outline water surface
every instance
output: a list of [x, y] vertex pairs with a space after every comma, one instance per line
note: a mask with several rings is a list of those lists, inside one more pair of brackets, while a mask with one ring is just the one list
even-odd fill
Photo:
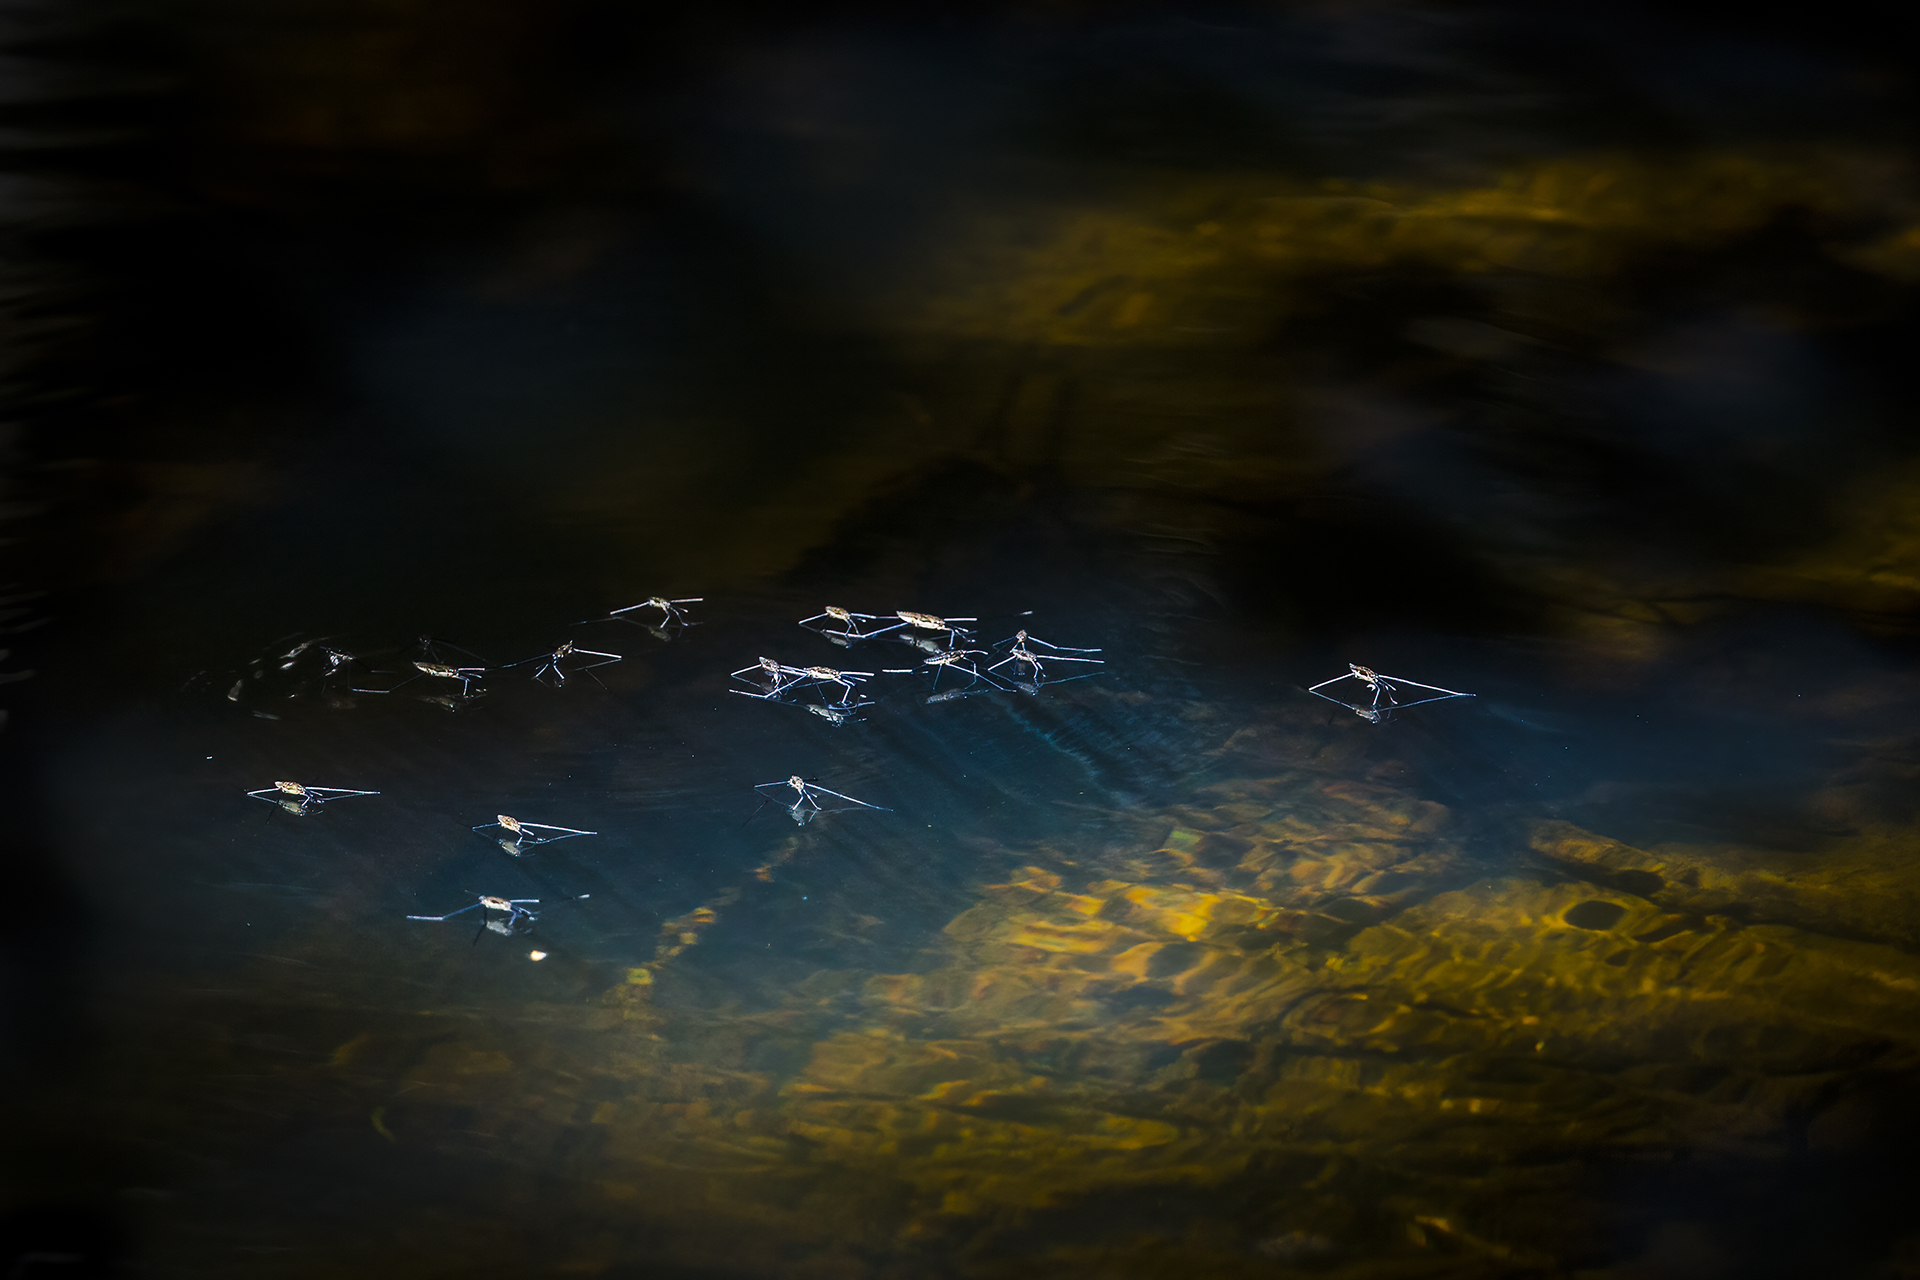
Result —
[[[1912, 639], [1920, 570], [1907, 365], [1920, 236], [1898, 41], [1608, 10], [1323, 9], [675, 21], [508, 5], [178, 14], [73, 33], [80, 55], [8, 110], [40, 148], [17, 166], [67, 203], [21, 210], [23, 324], [22, 581], [8, 736], [24, 859], [15, 932], [9, 1212], [22, 1274], [133, 1261], [159, 1275], [1061, 1276], [1906, 1275], [1920, 1253], [1903, 1215], [1920, 992]], [[977, 617], [981, 648], [1016, 631], [1102, 651], [1098, 674], [1022, 692], [933, 675], [901, 635], [843, 646], [795, 624], [826, 606]], [[761, 657], [882, 673], [848, 722], [739, 695], [729, 673]], [[1371, 721], [1306, 691], [1353, 663], [1474, 694]], [[754, 785], [798, 774], [876, 806], [795, 823]], [[245, 795], [278, 779], [378, 791], [297, 812]], [[503, 813], [596, 834], [517, 848], [471, 830]], [[545, 683], [523, 661], [569, 640], [621, 660]], [[688, 626], [651, 628], [606, 616], [651, 594], [692, 598]], [[482, 894], [539, 901], [529, 928], [474, 912], [431, 923]], [[436, 656], [485, 671], [472, 698], [411, 668]], [[357, 656], [323, 676], [320, 645]]]

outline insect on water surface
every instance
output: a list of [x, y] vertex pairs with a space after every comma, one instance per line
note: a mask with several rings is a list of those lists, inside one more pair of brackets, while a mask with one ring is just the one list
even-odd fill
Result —
[[750, 684], [755, 682], [749, 676], [757, 676], [762, 683], [760, 693], [749, 693], [739, 690], [729, 691], [747, 696], [766, 699], [775, 697], [800, 680], [802, 669], [789, 666], [762, 655], [753, 664], [730, 673], [731, 678]]
[[614, 609], [609, 612], [609, 617], [623, 617], [638, 610], [658, 609], [662, 616], [657, 626], [664, 627], [670, 625], [688, 625], [685, 612], [676, 606], [702, 602], [704, 598], [678, 598], [674, 599], [652, 596], [635, 605]]
[[[1371, 723], [1383, 723], [1394, 711], [1443, 700], [1474, 697], [1474, 694], [1450, 690], [1401, 677], [1388, 676], [1361, 665], [1349, 662], [1349, 672], [1309, 687], [1307, 692], [1347, 708]], [[1372, 696], [1367, 704], [1351, 701], [1322, 691], [1343, 681], [1352, 681]], [[1429, 695], [1402, 702], [1400, 694], [1411, 689]]]
[[393, 693], [423, 677], [455, 681], [461, 685], [461, 698], [474, 697], [471, 686], [474, 682], [483, 678], [488, 670], [485, 666], [459, 667], [433, 661], [415, 660], [410, 665], [416, 670], [415, 674], [386, 689], [355, 688], [353, 692], [383, 694]]
[[[795, 775], [787, 779], [755, 785], [755, 790], [765, 790], [771, 788], [790, 788], [796, 795], [787, 808], [788, 814], [798, 824], [803, 825], [819, 813], [829, 812], [848, 807], [853, 807], [890, 812], [886, 807], [871, 804], [816, 785], [812, 780]], [[820, 800], [823, 795], [846, 803], [842, 805], [823, 805]], [[772, 795], [763, 797], [763, 805], [773, 799]]]
[[504, 831], [507, 838], [500, 840], [503, 845], [521, 846], [542, 844], [580, 836], [598, 835], [597, 832], [520, 820], [505, 814], [497, 814], [494, 823], [476, 825], [472, 828], [475, 832]]
[[[476, 900], [472, 905], [441, 915], [408, 915], [406, 919], [434, 922], [443, 922], [475, 910], [482, 911], [482, 925], [472, 940], [476, 944], [481, 934], [489, 930], [507, 936], [531, 927], [538, 914], [528, 909], [528, 905], [538, 905], [541, 899], [514, 899], [493, 895], [475, 894]], [[569, 899], [575, 901], [587, 898], [591, 895], [581, 894]]]
[[948, 634], [950, 644], [959, 644], [962, 637], [973, 639], [974, 632], [955, 626], [959, 622], [973, 622], [979, 619], [971, 617], [945, 618], [936, 615], [906, 610], [898, 610], [895, 615], [902, 621], [886, 631], [896, 630], [903, 626], [915, 629]]
[[271, 787], [247, 792], [248, 796], [278, 804], [292, 812], [305, 812], [308, 808], [342, 798], [381, 794], [377, 791], [312, 786], [290, 781], [275, 781]]
[[[550, 652], [502, 665], [502, 669], [510, 669], [537, 662], [541, 664], [534, 674], [535, 681], [549, 682], [556, 688], [563, 687], [569, 674], [563, 664], [576, 657], [596, 658], [601, 660], [578, 664], [573, 670], [591, 674], [595, 668], [622, 661], [622, 655], [584, 649], [569, 640], [563, 642]], [[604, 685], [597, 676], [592, 676], [595, 682]]]
[[[986, 668], [990, 672], [1013, 663], [1015, 678], [1023, 671], [1029, 671], [1035, 685], [1047, 679], [1043, 661], [1088, 663], [1104, 665], [1104, 659], [1096, 658], [1074, 657], [1069, 655], [1103, 652], [1097, 648], [1077, 648], [1055, 645], [1031, 636], [1023, 628], [1007, 640], [999, 642], [995, 647], [1010, 645], [1007, 656]], [[1049, 651], [1044, 655], [1033, 652], [1029, 645], [1038, 645]], [[1099, 673], [1085, 673], [1080, 677], [1066, 677], [1072, 679]]]
[[797, 683], [836, 684], [844, 690], [838, 704], [846, 705], [855, 692], [855, 685], [871, 678], [875, 672], [841, 671], [820, 665], [816, 665], [799, 669]]
[[[858, 624], [862, 621], [886, 621], [885, 616], [853, 612], [838, 606], [826, 605], [821, 613], [799, 621], [798, 625], [818, 632], [831, 638], [848, 639], [861, 639], [873, 634], [883, 634], [886, 630], [898, 629], [898, 623], [877, 633], [864, 632]], [[811, 624], [824, 620], [840, 623], [840, 630], [834, 630], [824, 625], [816, 627]]]
[[460, 682], [463, 696], [471, 696], [471, 685], [473, 681], [482, 678], [486, 672], [486, 667], [457, 667], [439, 663], [417, 661], [412, 664], [420, 674], [431, 678], [451, 680]]
[[[950, 649], [938, 652], [922, 661], [922, 666], [934, 669], [933, 689], [937, 691], [941, 675], [952, 668], [968, 675], [970, 685], [983, 680], [997, 688], [1002, 687], [994, 677], [979, 670], [971, 660], [974, 655], [986, 656], [987, 650]], [[915, 669], [882, 669], [889, 674], [913, 674]]]

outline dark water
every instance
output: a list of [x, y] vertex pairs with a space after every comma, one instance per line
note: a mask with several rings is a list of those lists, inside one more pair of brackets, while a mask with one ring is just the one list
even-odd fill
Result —
[[[1920, 256], [1910, 29], [1880, 14], [1405, 6], [644, 13], [622, 7], [315, 3], [266, 10], [222, 5], [17, 13], [7, 121], [13, 350], [4, 768], [10, 829], [6, 1254], [16, 1275], [1201, 1276], [1906, 1276], [1920, 1271], [1908, 1214], [1920, 1021], [1920, 885], [1913, 868], [1920, 483], [1909, 372]], [[827, 605], [976, 617], [982, 649], [1019, 629], [1102, 657], [1097, 675], [1023, 689], [879, 673], [846, 724], [728, 678], [759, 656], [864, 671], [925, 665], [905, 634], [841, 646], [794, 623]], [[1353, 663], [1472, 694], [1369, 721], [1305, 690]], [[798, 774], [876, 806], [795, 822], [754, 785]], [[300, 810], [247, 797], [278, 779], [379, 792]], [[471, 829], [503, 813], [595, 834], [513, 847]], [[543, 683], [533, 658], [567, 640], [621, 660]], [[690, 625], [652, 628], [606, 615], [653, 594], [687, 598]], [[477, 894], [539, 901], [532, 923], [467, 911]], [[424, 642], [479, 683], [408, 678]]]

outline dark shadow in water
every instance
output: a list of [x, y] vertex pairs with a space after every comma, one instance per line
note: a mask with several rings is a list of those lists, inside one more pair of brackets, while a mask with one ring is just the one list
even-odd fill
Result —
[[[1909, 30], [1849, 16], [1592, 6], [877, 13], [409, 3], [78, 14], [15, 41], [48, 81], [4, 107], [12, 167], [67, 202], [16, 220], [19, 428], [6, 576], [52, 592], [9, 615], [0, 788], [11, 840], [6, 1027], [17, 1114], [3, 1259], [103, 1273], [129, 1258], [206, 1275], [574, 1269], [605, 1275], [1367, 1273], [1863, 1274], [1912, 1264], [1898, 1154], [1913, 1128], [1904, 838], [1913, 821], [1912, 287]], [[839, 648], [793, 624], [824, 606], [978, 615], [982, 648], [1018, 630], [1103, 652], [1098, 675], [1025, 693], [933, 678], [909, 633]], [[879, 671], [856, 723], [744, 697], [727, 673], [758, 658]], [[1476, 694], [1369, 723], [1305, 690], [1355, 664]], [[795, 823], [754, 788], [797, 773], [881, 806]], [[551, 688], [514, 666], [569, 639], [622, 659]], [[530, 930], [425, 922], [482, 894], [540, 901]], [[474, 698], [413, 668], [424, 633], [486, 669]], [[651, 630], [606, 615], [653, 592], [701, 598], [689, 627]], [[501, 812], [596, 833], [528, 849], [474, 833]], [[300, 812], [247, 797], [278, 779], [379, 791]], [[357, 655], [337, 677], [302, 664], [305, 640]]]

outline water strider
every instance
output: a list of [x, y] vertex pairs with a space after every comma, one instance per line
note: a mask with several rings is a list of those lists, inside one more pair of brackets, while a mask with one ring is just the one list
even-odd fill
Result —
[[[541, 902], [539, 898], [509, 898], [497, 895], [475, 894], [476, 900], [473, 904], [442, 915], [408, 915], [406, 919], [433, 922], [443, 922], [476, 910], [481, 912], [481, 928], [477, 930], [471, 945], [476, 945], [481, 935], [489, 930], [510, 938], [530, 931], [539, 916], [530, 907]], [[585, 900], [590, 894], [571, 895], [569, 901]], [[535, 958], [545, 958], [543, 954]]]
[[607, 616], [611, 618], [624, 618], [637, 611], [651, 609], [659, 611], [661, 616], [655, 626], [659, 628], [690, 625], [685, 611], [678, 607], [685, 604], [702, 602], [702, 598], [683, 598], [671, 599], [653, 596], [638, 604], [614, 609]]
[[1028, 645], [1038, 645], [1047, 650], [1046, 661], [1104, 664], [1104, 659], [1077, 657], [1071, 655], [1103, 652], [1096, 648], [1077, 648], [1054, 645], [1030, 636], [1023, 628], [1012, 637], [995, 645], [995, 650], [1007, 645], [1007, 656], [985, 668], [990, 673], [1010, 664], [1015, 666], [1015, 679], [1022, 668], [1030, 669], [1031, 680], [1026, 683], [1036, 686], [1046, 682], [1046, 675], [1041, 656], [1033, 652]]
[[[53, 591], [7, 612], [3, 784], [26, 915], [11, 932], [8, 1139], [40, 1205], [8, 1220], [23, 1255], [115, 1251], [70, 1269], [215, 1276], [464, 1273], [1011, 1280], [1067, 1276], [1896, 1276], [1912, 1266], [1920, 924], [1913, 860], [1920, 459], [1909, 433], [1919, 225], [1902, 41], [1859, 14], [1459, 5], [972, 9], [929, 19], [796, 10], [695, 21], [486, 0], [473, 7], [306, 5], [295, 23], [175, 5], [161, 41], [50, 28], [15, 51], [55, 92], [13, 112], [32, 193], [78, 178], [8, 239], [22, 323], [1, 577]], [[658, 636], [593, 698], [564, 698], [447, 646], [388, 645], [424, 630], [524, 656], [638, 581], [707, 591], [612, 612]], [[291, 773], [381, 783], [379, 827], [236, 814], [232, 781]], [[464, 819], [500, 804], [600, 823], [559, 857], [495, 858]], [[947, 602], [993, 620], [1035, 603], [1096, 652], [988, 633], [977, 620], [815, 612], [823, 600]], [[739, 781], [796, 763], [897, 803], [873, 820], [830, 792], [759, 788], [796, 822], [746, 822]], [[527, 948], [442, 946], [402, 914], [447, 900]], [[793, 676], [871, 640], [928, 680]], [[601, 658], [556, 647], [528, 662], [547, 685]], [[1420, 670], [1480, 695], [1400, 713], [1443, 690], [1382, 673]], [[719, 696], [783, 684], [784, 717]], [[724, 678], [720, 659], [773, 648], [784, 661]], [[21, 1238], [52, 1220], [93, 1224], [76, 1242]], [[418, 676], [397, 698], [333, 695]]]
[[[801, 627], [817, 631], [830, 639], [838, 641], [864, 639], [876, 635], [882, 635], [895, 628], [884, 628], [870, 632], [861, 630], [859, 623], [867, 621], [886, 621], [885, 616], [852, 612], [839, 606], [827, 605], [822, 612], [799, 621]], [[840, 629], [836, 630], [825, 626], [815, 627], [811, 625], [822, 620], [840, 623]]]
[[[1458, 692], [1400, 677], [1385, 676], [1364, 666], [1349, 663], [1349, 672], [1308, 687], [1307, 692], [1346, 707], [1371, 723], [1383, 723], [1392, 712], [1432, 702], [1460, 698], [1472, 698], [1475, 694]], [[1371, 694], [1371, 701], [1363, 706], [1321, 691], [1328, 687], [1350, 679]], [[1432, 695], [1403, 702], [1400, 697], [1403, 690], [1423, 692]]]
[[481, 832], [497, 830], [505, 832], [507, 837], [502, 843], [510, 843], [517, 848], [526, 845], [536, 845], [579, 836], [597, 835], [597, 832], [523, 820], [504, 814], [498, 814], [494, 822], [473, 826], [472, 831]]
[[[549, 652], [502, 665], [501, 670], [510, 669], [532, 663], [539, 663], [533, 678], [537, 681], [549, 678], [555, 688], [564, 686], [569, 674], [566, 665], [570, 659], [577, 657], [601, 659], [596, 662], [584, 662], [575, 667], [573, 671], [591, 674], [596, 668], [622, 661], [622, 655], [582, 648], [567, 639]], [[599, 677], [592, 676], [596, 683], [601, 683]]]
[[[789, 815], [798, 824], [803, 825], [819, 814], [849, 808], [857, 808], [891, 812], [885, 807], [872, 804], [820, 786], [813, 780], [794, 775], [784, 780], [754, 785], [756, 790], [775, 788], [791, 789], [795, 794], [788, 806]], [[822, 804], [822, 796], [843, 802], [839, 805]], [[772, 798], [763, 798], [763, 804]]]
[[265, 799], [276, 803], [291, 804], [294, 812], [303, 812], [311, 806], [321, 805], [337, 799], [356, 796], [379, 795], [378, 791], [313, 786], [292, 781], [276, 781], [270, 787], [248, 792], [249, 797]]

